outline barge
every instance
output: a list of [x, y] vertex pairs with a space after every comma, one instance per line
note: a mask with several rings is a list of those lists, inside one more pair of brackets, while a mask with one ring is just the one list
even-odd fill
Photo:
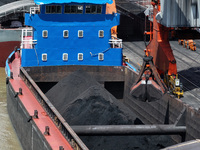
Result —
[[[174, 141], [179, 142], [196, 138], [200, 135], [197, 127], [193, 128], [190, 121], [186, 123], [185, 121], [191, 119], [198, 127], [199, 123], [199, 112], [190, 108], [184, 104], [178, 99], [173, 98], [167, 94], [159, 101], [148, 103], [141, 102], [134, 99], [130, 94], [130, 90], [138, 75], [134, 68], [127, 62], [123, 55], [122, 46], [122, 40], [117, 37], [117, 25], [119, 25], [120, 15], [116, 11], [115, 0], [62, 0], [58, 1], [50, 0], [33, 0], [39, 6], [32, 8], [31, 14], [25, 14], [25, 25], [30, 27], [22, 30], [21, 46], [11, 53], [6, 62], [7, 104], [9, 116], [19, 139], [22, 145], [23, 149], [57, 149], [61, 150], [66, 149], [99, 149], [98, 137], [90, 139], [78, 136], [79, 135], [89, 136], [110, 135], [161, 135], [165, 134], [173, 136]], [[127, 141], [133, 141], [133, 139], [123, 141], [123, 136], [108, 149], [118, 146], [117, 149], [121, 149], [121, 145], [118, 141], [123, 142], [127, 145]], [[119, 116], [115, 115], [109, 120], [99, 122], [102, 118], [111, 116], [107, 111], [112, 112], [117, 112]], [[113, 139], [108, 140], [101, 139], [107, 146]], [[127, 147], [122, 149], [126, 149], [133, 148], [129, 144], [135, 142], [130, 142]], [[164, 147], [170, 146], [171, 143], [164, 142]], [[88, 142], [92, 141], [96, 140], [97, 144]], [[157, 147], [152, 149], [162, 148], [156, 143]], [[97, 110], [100, 116], [95, 115]], [[134, 117], [136, 113], [140, 118]], [[150, 125], [142, 125], [147, 123]], [[89, 116], [83, 114], [88, 114], [89, 111]], [[105, 105], [101, 103], [103, 101]]]

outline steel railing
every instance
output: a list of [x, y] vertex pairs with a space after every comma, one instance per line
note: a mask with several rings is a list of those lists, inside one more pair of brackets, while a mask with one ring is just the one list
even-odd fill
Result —
[[122, 39], [110, 39], [109, 42], [110, 45], [111, 43], [111, 48], [122, 48]]

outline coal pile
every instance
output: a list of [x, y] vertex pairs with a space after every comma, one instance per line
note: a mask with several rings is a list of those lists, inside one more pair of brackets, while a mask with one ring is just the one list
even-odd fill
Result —
[[[113, 96], [100, 84], [88, 74], [83, 71], [79, 70], [66, 77], [61, 80], [45, 94], [57, 109], [67, 122], [71, 125], [132, 125], [138, 123], [138, 119], [134, 113], [121, 102]], [[98, 150], [108, 150], [117, 149], [121, 150], [134, 149], [159, 149], [172, 144], [169, 142], [168, 137], [164, 136], [80, 136], [81, 140], [86, 144], [89, 149]]]

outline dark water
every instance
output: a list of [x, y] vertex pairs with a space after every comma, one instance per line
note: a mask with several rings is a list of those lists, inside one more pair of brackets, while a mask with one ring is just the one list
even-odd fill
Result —
[[0, 150], [22, 150], [21, 146], [16, 135], [9, 118], [7, 111], [7, 107], [6, 92], [6, 87], [5, 80], [6, 76], [5, 74], [5, 70], [4, 68], [0, 68]]

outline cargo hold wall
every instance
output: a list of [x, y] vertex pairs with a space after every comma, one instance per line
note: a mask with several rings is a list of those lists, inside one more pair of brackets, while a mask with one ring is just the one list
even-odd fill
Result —
[[[186, 141], [194, 139], [200, 138], [200, 109], [196, 110], [179, 99], [177, 99], [168, 94], [165, 95], [161, 100], [154, 102], [141, 102], [136, 100], [131, 97], [130, 92], [131, 87], [138, 75], [137, 73], [133, 71], [126, 67], [101, 66], [80, 66], [76, 68], [75, 66], [67, 66], [69, 67], [61, 66], [54, 67], [50, 66], [46, 68], [40, 67], [34, 67], [34, 69], [30, 67], [24, 69], [30, 74], [34, 81], [39, 82], [57, 82], [64, 77], [69, 75], [73, 72], [77, 70], [77, 68], [81, 69], [81, 70], [85, 71], [95, 78], [99, 83], [103, 85], [107, 83], [115, 83], [113, 84], [120, 83], [118, 86], [122, 86], [125, 88], [120, 88], [120, 91], [123, 92], [123, 99], [117, 98], [124, 102], [142, 121], [145, 124], [175, 124], [178, 117], [180, 117], [182, 112], [184, 111], [184, 115], [182, 115], [182, 120], [183, 126], [186, 126], [186, 138], [185, 136]], [[173, 139], [177, 142], [181, 142], [181, 136], [173, 136]], [[114, 85], [108, 85], [109, 87], [107, 90], [110, 92], [108, 89]]]

